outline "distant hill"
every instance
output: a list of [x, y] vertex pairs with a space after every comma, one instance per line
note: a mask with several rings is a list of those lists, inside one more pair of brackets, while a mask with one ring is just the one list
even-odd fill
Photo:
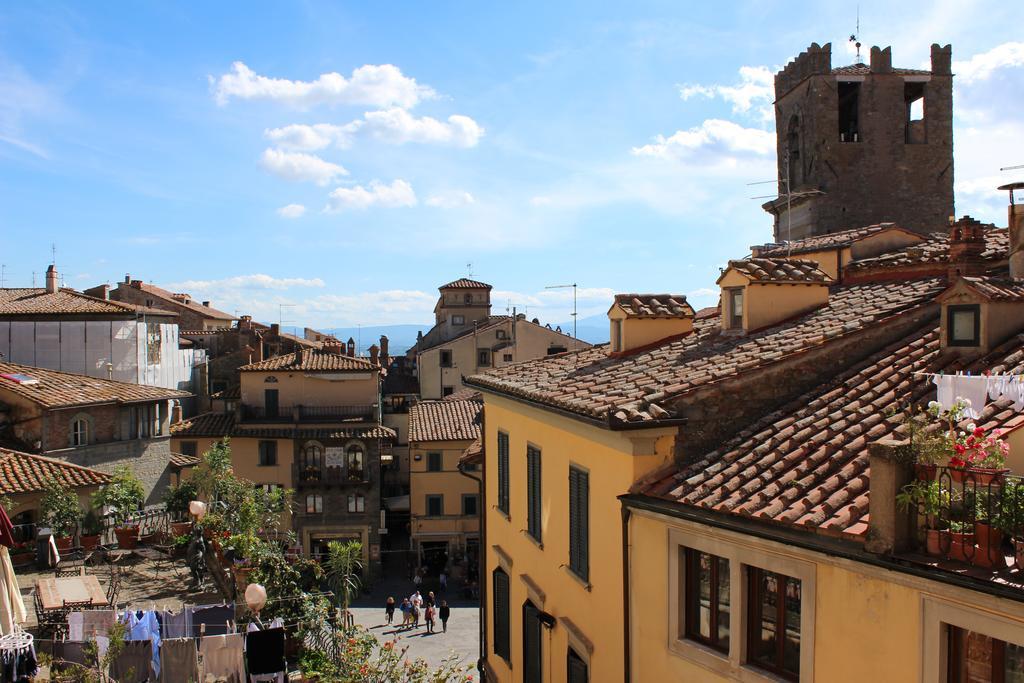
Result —
[[[359, 352], [365, 354], [367, 349], [373, 344], [379, 344], [380, 335], [386, 335], [389, 340], [389, 351], [391, 356], [402, 355], [416, 343], [417, 335], [419, 331], [426, 333], [433, 325], [426, 323], [422, 325], [410, 324], [382, 325], [318, 329], [318, 331], [330, 334], [345, 342], [351, 337], [357, 341]], [[297, 334], [302, 335], [300, 329]]]
[[[577, 324], [577, 332], [578, 338], [592, 344], [607, 343], [610, 338], [610, 331], [608, 319], [606, 314], [596, 314], [596, 315], [585, 317], [579, 317]], [[571, 320], [568, 322], [562, 322], [559, 325], [564, 332], [572, 336], [573, 330], [573, 324]]]

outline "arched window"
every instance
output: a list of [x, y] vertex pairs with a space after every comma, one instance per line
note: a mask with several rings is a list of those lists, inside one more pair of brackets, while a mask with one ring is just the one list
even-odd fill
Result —
[[264, 382], [267, 383], [278, 383], [278, 379], [274, 376], [269, 376], [265, 378]]
[[324, 448], [319, 442], [313, 441], [309, 441], [304, 444], [302, 451], [302, 462], [304, 470], [313, 470], [320, 471], [323, 466]]
[[346, 450], [346, 461], [348, 478], [351, 480], [357, 480], [361, 481], [365, 480], [365, 451], [361, 443], [352, 443]]
[[89, 431], [89, 423], [88, 418], [84, 417], [76, 417], [71, 424], [71, 446], [83, 446], [88, 445], [90, 436]]

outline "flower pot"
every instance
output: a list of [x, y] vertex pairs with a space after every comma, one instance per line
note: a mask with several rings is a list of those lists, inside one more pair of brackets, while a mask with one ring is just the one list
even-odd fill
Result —
[[170, 524], [171, 534], [176, 537], [190, 534], [192, 527], [192, 522], [187, 521], [185, 522], [175, 522]]
[[21, 553], [11, 554], [11, 559], [13, 567], [23, 567], [32, 564], [35, 558], [35, 554], [31, 552], [19, 552]]
[[94, 535], [80, 535], [80, 544], [83, 549], [87, 551], [95, 550], [100, 543], [101, 535], [98, 534]]
[[1010, 470], [1005, 468], [997, 468], [999, 469], [971, 467], [961, 468], [948, 467], [947, 469], [952, 480], [957, 483], [961, 483], [965, 482], [972, 483], [978, 486], [985, 486], [995, 483], [1001, 482], [1005, 474]]
[[977, 551], [974, 546], [974, 534], [972, 533], [945, 531], [945, 535], [949, 543], [948, 558], [965, 562], [969, 562], [977, 555]]
[[943, 556], [941, 536], [942, 532], [938, 529], [928, 528], [930, 529], [926, 529], [926, 551], [929, 555], [938, 556]]
[[1013, 541], [1014, 551], [1015, 549], [1014, 557], [1017, 570], [1024, 569], [1024, 540], [1015, 538]]
[[1003, 532], [999, 529], [994, 527], [989, 522], [975, 521], [975, 541], [978, 548], [974, 558], [974, 563], [980, 566], [1001, 568], [1005, 567], [1005, 559], [1002, 549]]
[[921, 481], [932, 481], [936, 478], [937, 466], [934, 464], [915, 464], [915, 474], [917, 479]]
[[66, 551], [71, 550], [74, 546], [74, 536], [62, 536], [54, 538], [58, 551]]
[[120, 549], [133, 549], [137, 547], [139, 526], [130, 526], [128, 527], [119, 527], [115, 528], [114, 532]]

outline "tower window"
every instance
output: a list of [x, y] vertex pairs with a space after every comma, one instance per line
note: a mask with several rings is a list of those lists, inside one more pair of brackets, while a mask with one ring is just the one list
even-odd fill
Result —
[[927, 142], [927, 138], [924, 118], [925, 114], [925, 84], [918, 82], [904, 83], [904, 96], [906, 112], [906, 144], [922, 144]]
[[838, 110], [839, 134], [841, 142], [860, 142], [859, 121], [859, 100], [860, 82], [839, 82], [838, 87]]

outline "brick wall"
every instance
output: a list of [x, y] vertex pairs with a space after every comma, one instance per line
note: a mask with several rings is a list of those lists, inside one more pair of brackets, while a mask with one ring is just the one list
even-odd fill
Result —
[[152, 439], [141, 439], [98, 444], [45, 454], [50, 457], [54, 457], [75, 464], [96, 469], [102, 472], [113, 473], [115, 469], [123, 465], [128, 466], [142, 482], [146, 493], [145, 505], [160, 503], [164, 492], [171, 482], [171, 473], [169, 468], [170, 452], [170, 437], [159, 437]]

